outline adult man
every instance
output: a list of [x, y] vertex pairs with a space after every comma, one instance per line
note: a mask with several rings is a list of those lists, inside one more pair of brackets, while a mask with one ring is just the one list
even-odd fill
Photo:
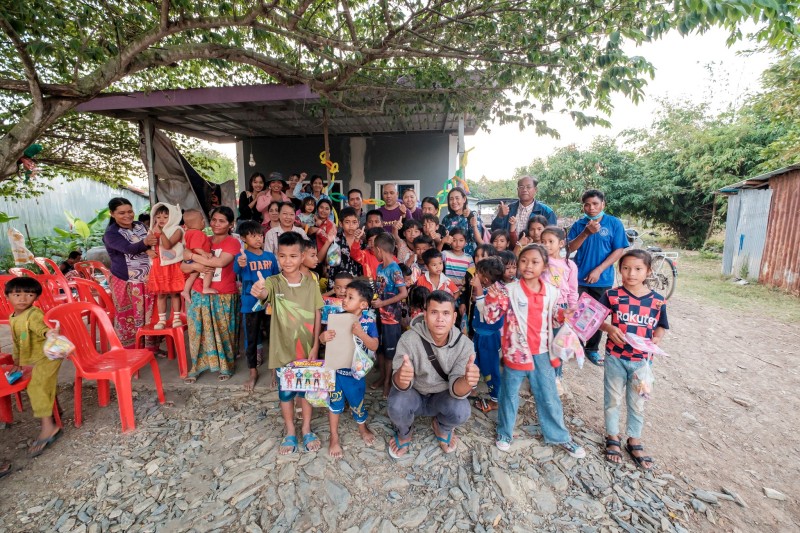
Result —
[[62, 262], [59, 266], [61, 272], [66, 275], [68, 273], [74, 270], [74, 265], [82, 260], [82, 255], [80, 251], [71, 251], [66, 260]]
[[431, 293], [426, 302], [425, 313], [414, 318], [408, 331], [401, 336], [393, 362], [392, 386], [388, 401], [388, 414], [396, 428], [396, 433], [389, 443], [389, 455], [396, 459], [407, 454], [411, 441], [411, 430], [416, 416], [431, 416], [434, 434], [444, 453], [454, 452], [458, 444], [453, 430], [467, 421], [472, 410], [467, 398], [479, 381], [479, 368], [474, 364], [475, 356], [473, 343], [455, 327], [456, 315], [456, 302], [451, 294], [438, 290]]
[[[530, 176], [524, 176], [518, 180], [517, 190], [518, 200], [507, 205], [502, 201], [498, 207], [497, 216], [492, 222], [491, 231], [502, 229], [510, 232], [515, 231], [518, 236], [527, 231], [528, 220], [537, 214], [545, 217], [550, 225], [557, 225], [557, 217], [554, 211], [547, 205], [536, 201], [538, 181]], [[512, 229], [512, 222], [516, 225]]]
[[364, 227], [366, 224], [366, 212], [363, 208], [363, 195], [360, 189], [355, 188], [348, 191], [348, 205], [356, 210], [356, 215], [359, 221], [359, 227]]
[[402, 218], [405, 212], [405, 206], [398, 202], [398, 192], [395, 184], [385, 184], [382, 188], [382, 198], [385, 203], [385, 205], [379, 209], [382, 215], [384, 228], [390, 232], [394, 223]]
[[[584, 217], [576, 221], [570, 229], [568, 236], [570, 253], [577, 250], [574, 260], [578, 267], [578, 293], [587, 293], [598, 301], [614, 284], [614, 265], [624, 252], [628, 242], [622, 222], [617, 218], [604, 213], [605, 198], [601, 190], [589, 189], [582, 196]], [[598, 350], [602, 332], [598, 330], [585, 345], [586, 358], [595, 365], [602, 366], [605, 358]]]

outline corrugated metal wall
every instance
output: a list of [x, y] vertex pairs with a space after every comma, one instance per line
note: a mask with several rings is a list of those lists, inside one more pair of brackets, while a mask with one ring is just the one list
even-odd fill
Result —
[[771, 213], [767, 229], [766, 240], [760, 272], [759, 282], [784, 289], [796, 295], [800, 295], [800, 171], [795, 171], [771, 178], [769, 185], [772, 192]]
[[722, 271], [724, 275], [732, 275], [733, 260], [738, 244], [736, 237], [741, 202], [739, 194], [735, 194], [728, 196], [728, 205], [726, 223], [726, 228], [722, 261]]
[[725, 273], [735, 276], [743, 276], [749, 279], [758, 280], [767, 229], [772, 192], [771, 190], [760, 190], [746, 189], [740, 191], [738, 195], [739, 205], [738, 214], [732, 235], [732, 239], [729, 238], [731, 221], [730, 215], [728, 221], [729, 226], [726, 230], [726, 250], [731, 247], [732, 253], [730, 271]]
[[38, 197], [26, 199], [14, 199], [0, 197], [0, 211], [20, 218], [7, 224], [0, 224], [0, 252], [9, 251], [9, 244], [6, 233], [9, 226], [16, 228], [24, 234], [24, 227], [27, 223], [31, 237], [49, 236], [54, 234], [52, 228], [56, 226], [65, 228], [69, 227], [64, 211], [68, 211], [74, 216], [87, 221], [93, 218], [98, 210], [105, 208], [111, 198], [123, 196], [132, 202], [135, 212], [139, 213], [150, 201], [127, 189], [117, 189], [101, 183], [86, 179], [79, 179], [71, 182], [61, 179], [54, 179], [51, 183], [53, 189]]

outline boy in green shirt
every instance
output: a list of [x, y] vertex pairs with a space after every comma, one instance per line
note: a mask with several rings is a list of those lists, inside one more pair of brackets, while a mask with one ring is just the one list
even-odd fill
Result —
[[[294, 232], [286, 232], [278, 237], [277, 257], [281, 273], [256, 282], [251, 289], [251, 295], [261, 300], [267, 300], [272, 309], [271, 334], [269, 345], [268, 365], [270, 369], [277, 369], [297, 360], [316, 360], [318, 356], [321, 325], [321, 310], [323, 303], [318, 285], [311, 277], [303, 275], [300, 269], [303, 261], [302, 237]], [[311, 431], [310, 422], [313, 408], [306, 400], [302, 392], [282, 391], [279, 384], [279, 398], [286, 431], [279, 453], [283, 455], [294, 453], [297, 449], [298, 444], [294, 422], [294, 396], [301, 397], [303, 447], [308, 451], [316, 451], [322, 446], [317, 436]]]

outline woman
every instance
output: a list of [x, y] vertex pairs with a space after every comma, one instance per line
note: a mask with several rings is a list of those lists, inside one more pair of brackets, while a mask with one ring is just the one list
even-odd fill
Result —
[[279, 202], [271, 202], [268, 208], [267, 213], [267, 218], [263, 221], [262, 225], [265, 232], [280, 225], [279, 219], [279, 215], [281, 203]]
[[333, 210], [332, 201], [325, 199], [320, 199], [315, 210], [314, 225], [308, 229], [308, 236], [314, 235], [316, 239], [316, 244], [321, 258], [327, 249], [328, 235], [335, 231], [336, 225], [330, 220]]
[[148, 253], [157, 242], [157, 237], [149, 233], [144, 224], [134, 220], [134, 211], [131, 202], [123, 197], [110, 199], [108, 206], [111, 219], [103, 237], [103, 241], [108, 252], [111, 262], [111, 270], [110, 286], [116, 310], [115, 327], [118, 336], [124, 348], [134, 348], [136, 331], [150, 322], [153, 308], [153, 297], [147, 289], [146, 284], [151, 265]]
[[483, 225], [476, 213], [470, 211], [467, 205], [467, 196], [465, 190], [459, 187], [455, 187], [448, 192], [447, 201], [449, 210], [449, 214], [442, 219], [442, 224], [448, 232], [457, 227], [464, 230], [467, 238], [464, 252], [473, 257], [477, 245], [483, 244], [483, 236], [484, 230]]
[[260, 173], [255, 173], [251, 175], [248, 183], [247, 190], [241, 193], [239, 199], [239, 220], [254, 220], [261, 223], [263, 217], [262, 213], [255, 208], [259, 197], [265, 195], [266, 178]]
[[295, 212], [294, 205], [290, 202], [286, 202], [279, 205], [279, 225], [266, 232], [264, 240], [264, 250], [265, 250], [277, 255], [277, 245], [278, 237], [285, 232], [289, 231], [293, 231], [301, 235], [304, 239], [308, 239], [308, 236], [302, 228], [294, 225], [295, 217]]
[[[289, 186], [281, 174], [277, 172], [272, 172], [266, 182], [268, 189], [259, 196], [256, 204], [256, 208], [261, 214], [265, 213], [270, 205], [275, 202], [286, 202], [290, 201], [288, 196], [284, 193], [284, 189]], [[268, 220], [262, 220], [262, 225], [268, 225]]]
[[324, 181], [322, 177], [318, 175], [312, 175], [310, 182], [311, 193], [303, 192], [303, 183], [301, 179], [295, 187], [293, 193], [293, 197], [302, 200], [307, 197], [313, 197], [318, 204], [321, 199], [331, 200], [327, 195], [322, 193], [324, 186]]
[[215, 275], [210, 288], [217, 290], [217, 294], [203, 294], [203, 284], [199, 276], [192, 288], [191, 301], [187, 315], [189, 340], [192, 365], [185, 383], [190, 384], [195, 382], [198, 376], [207, 370], [219, 373], [219, 381], [227, 381], [234, 372], [235, 366], [234, 358], [238, 351], [238, 342], [240, 305], [233, 265], [234, 258], [241, 253], [241, 242], [230, 234], [235, 221], [232, 209], [223, 206], [213, 209], [210, 214], [211, 238], [211, 250], [215, 257], [207, 258], [186, 250], [183, 257], [192, 264], [182, 263], [182, 270], [204, 272], [208, 275]]

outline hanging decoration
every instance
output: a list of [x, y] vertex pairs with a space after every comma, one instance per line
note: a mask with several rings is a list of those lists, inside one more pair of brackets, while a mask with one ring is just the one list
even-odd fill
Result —
[[[334, 162], [328, 159], [326, 151], [322, 151], [319, 156], [321, 164], [327, 168], [331, 178], [329, 183], [323, 192], [333, 201], [338, 202], [346, 202], [347, 198], [343, 193], [333, 192], [333, 185], [335, 181], [335, 176], [339, 171], [339, 167], [338, 162]], [[367, 205], [373, 205], [379, 207], [386, 205], [383, 200], [374, 198], [370, 199], [364, 199], [363, 203]]]
[[461, 187], [469, 196], [470, 190], [465, 178], [465, 170], [468, 160], [468, 153], [474, 149], [472, 147], [460, 156], [459, 167], [456, 171], [454, 176], [446, 180], [445, 181], [441, 190], [436, 193], [435, 197], [439, 203], [439, 211], [441, 214], [441, 211], [447, 203], [447, 197], [450, 191], [456, 187]]

